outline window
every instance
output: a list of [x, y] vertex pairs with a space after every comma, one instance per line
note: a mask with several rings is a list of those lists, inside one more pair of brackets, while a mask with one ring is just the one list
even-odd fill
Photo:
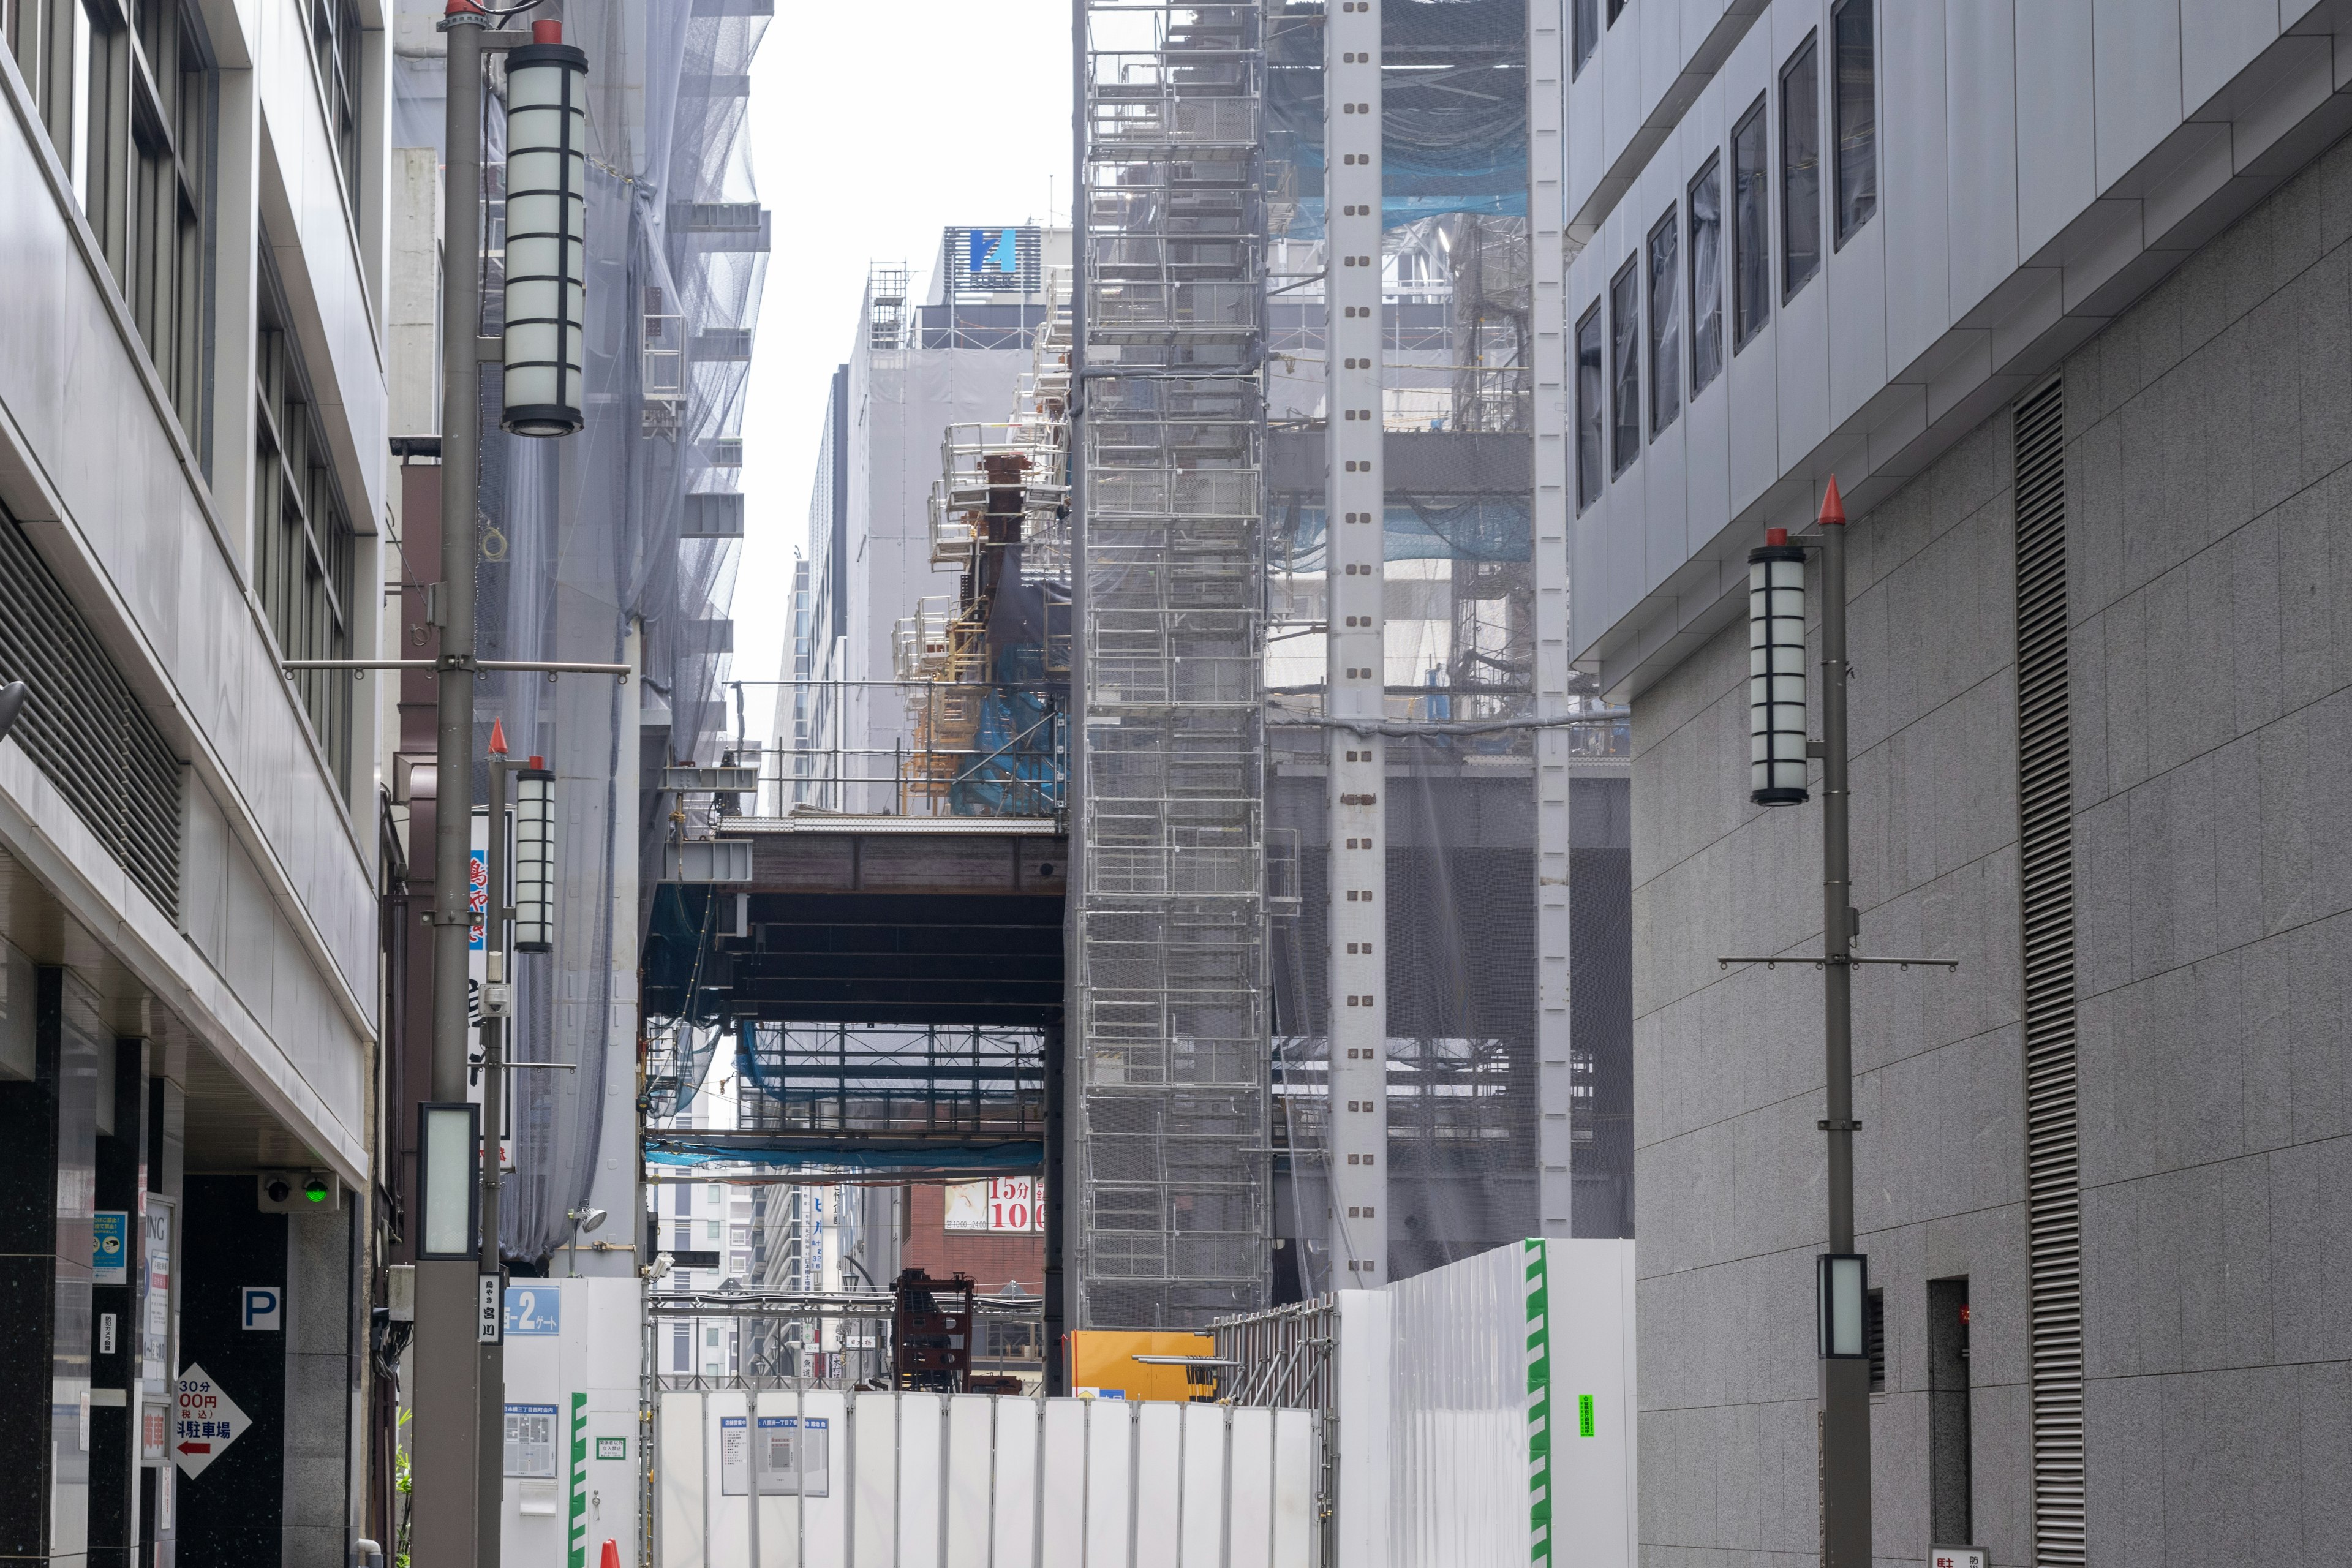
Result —
[[1612, 374], [1612, 475], [1621, 472], [1637, 458], [1641, 444], [1639, 350], [1640, 336], [1638, 258], [1629, 258], [1612, 281], [1610, 289]]
[[1781, 70], [1782, 292], [1784, 300], [1791, 298], [1818, 272], [1821, 263], [1820, 116], [1817, 36], [1810, 36]]
[[1765, 99], [1760, 96], [1733, 131], [1732, 152], [1735, 211], [1733, 271], [1734, 350], [1744, 347], [1769, 320], [1770, 267], [1769, 258], [1769, 148]]
[[715, 1243], [722, 1239], [722, 1223], [714, 1219], [706, 1222], [706, 1239]]
[[1612, 26], [1625, 9], [1626, 0], [1607, 0], [1607, 16], [1608, 22]]
[[360, 188], [360, 102], [362, 28], [355, 0], [312, 0], [310, 8], [313, 55], [330, 132], [343, 176], [346, 198], [356, 210]]
[[1576, 331], [1576, 386], [1578, 505], [1580, 511], [1596, 501], [1601, 494], [1604, 472], [1603, 411], [1606, 390], [1600, 305], [1597, 300], [1579, 321]]
[[672, 1371], [682, 1373], [690, 1372], [692, 1352], [691, 1330], [688, 1325], [682, 1323], [674, 1326], [672, 1333]]
[[692, 1212], [692, 1187], [680, 1184], [673, 1188], [674, 1197], [674, 1215], [679, 1217], [688, 1217]]
[[1691, 346], [1690, 394], [1694, 398], [1717, 377], [1723, 363], [1722, 310], [1722, 233], [1720, 154], [1711, 156], [1687, 189]]
[[1843, 0], [1832, 15], [1836, 78], [1835, 91], [1837, 183], [1836, 241], [1840, 247], [1874, 214], [1876, 195], [1874, 155], [1875, 121], [1873, 0]]
[[79, 0], [1, 0], [5, 34], [82, 203], [84, 213], [187, 437], [211, 471], [204, 337], [208, 274], [203, 224], [212, 192], [215, 74], [199, 47], [200, 28], [184, 14], [179, 0], [134, 0], [86, 6]]
[[1678, 216], [1671, 207], [1648, 235], [1648, 340], [1650, 365], [1650, 431], [1653, 438], [1674, 422], [1681, 407], [1681, 291]]
[[[268, 240], [265, 234], [257, 351], [257, 481], [254, 492], [254, 575], [281, 654], [287, 659], [336, 659], [352, 658], [350, 616], [353, 581], [354, 537], [331, 465], [331, 451], [318, 414], [275, 268], [267, 261]], [[338, 784], [347, 784], [350, 765], [352, 681], [340, 671], [307, 670], [292, 676], [324, 758]]]
[[1573, 0], [1572, 26], [1573, 29], [1571, 78], [1581, 70], [1596, 48], [1600, 31], [1600, 0]]

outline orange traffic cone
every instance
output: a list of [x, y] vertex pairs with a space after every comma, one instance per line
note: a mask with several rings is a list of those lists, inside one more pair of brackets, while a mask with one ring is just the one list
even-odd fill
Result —
[[622, 1568], [620, 1556], [615, 1540], [608, 1538], [603, 1546], [600, 1560], [600, 1568]]

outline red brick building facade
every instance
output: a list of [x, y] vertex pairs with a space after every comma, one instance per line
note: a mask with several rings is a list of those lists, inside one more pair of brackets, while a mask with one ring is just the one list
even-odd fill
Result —
[[908, 1189], [908, 1230], [900, 1248], [904, 1264], [941, 1279], [961, 1271], [971, 1275], [982, 1294], [997, 1294], [1016, 1279], [1024, 1293], [1042, 1294], [1044, 1280], [1044, 1243], [1042, 1232], [950, 1231], [945, 1225], [946, 1190], [940, 1185], [920, 1185]]

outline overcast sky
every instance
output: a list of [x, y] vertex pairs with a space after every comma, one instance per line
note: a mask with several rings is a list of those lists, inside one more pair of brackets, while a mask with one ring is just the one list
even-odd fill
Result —
[[[1069, 205], [1070, 7], [1066, 0], [1000, 0], [985, 7], [948, 0], [818, 5], [780, 5], [753, 61], [750, 126], [756, 185], [774, 220], [743, 426], [746, 539], [733, 605], [737, 679], [775, 679], [789, 631], [789, 595], [794, 550], [803, 550], [817, 443], [831, 371], [846, 357], [870, 262], [908, 263], [921, 287], [947, 226], [1058, 222]], [[755, 733], [764, 727], [773, 689], [746, 689]]]

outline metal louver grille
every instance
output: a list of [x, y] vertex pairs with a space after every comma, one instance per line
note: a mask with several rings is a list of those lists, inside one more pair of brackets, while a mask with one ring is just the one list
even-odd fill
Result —
[[2027, 1180], [2028, 1193], [2034, 1563], [2043, 1568], [2086, 1562], [2083, 1306], [2077, 1121], [2076, 1038], [2063, 385], [2055, 380], [2017, 405], [2014, 419], [2014, 485]]
[[24, 679], [31, 693], [11, 733], [130, 876], [166, 914], [176, 920], [181, 854], [180, 765], [89, 628], [13, 519], [0, 512], [0, 682]]

